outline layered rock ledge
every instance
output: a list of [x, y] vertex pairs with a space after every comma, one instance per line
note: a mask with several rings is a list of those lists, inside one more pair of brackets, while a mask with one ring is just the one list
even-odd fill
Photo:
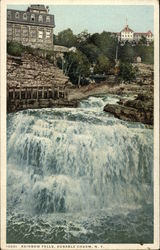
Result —
[[145, 94], [138, 94], [137, 98], [134, 100], [121, 100], [116, 104], [108, 104], [104, 107], [104, 111], [108, 112], [112, 114], [116, 117], [123, 120], [135, 122], [139, 122], [150, 125], [153, 125], [153, 119], [154, 121], [153, 112], [153, 94], [150, 93], [148, 96]]
[[44, 85], [53, 86], [58, 86], [64, 88], [71, 85], [70, 80], [69, 82], [69, 77], [63, 74], [63, 71], [55, 66], [46, 59], [45, 58], [41, 58], [38, 56], [34, 56], [30, 54], [26, 53], [25, 53], [20, 57], [16, 57], [8, 55], [7, 58], [7, 85], [8, 87], [31, 86], [46, 86]]

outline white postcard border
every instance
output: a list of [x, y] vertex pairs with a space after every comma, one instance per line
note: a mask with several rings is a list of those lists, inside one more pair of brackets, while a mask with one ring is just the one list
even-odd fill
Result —
[[[88, 0], [47, 0], [5, 0], [1, 0], [0, 5], [0, 11], [1, 25], [0, 29], [1, 45], [0, 49], [1, 61], [0, 67], [1, 79], [0, 93], [1, 109], [1, 123], [0, 127], [1, 133], [1, 149], [0, 153], [1, 157], [1, 250], [10, 249], [159, 249], [159, 236], [160, 232], [159, 229], [160, 225], [159, 220], [159, 4], [158, 0], [136, 0], [132, 1], [128, 0], [92, 0], [92, 2]], [[6, 244], [6, 10], [8, 4], [30, 4], [32, 3], [54, 5], [120, 5], [154, 5], [154, 35], [155, 39], [154, 58], [154, 75], [155, 79], [154, 96], [154, 244], [146, 244], [142, 245], [138, 244]]]

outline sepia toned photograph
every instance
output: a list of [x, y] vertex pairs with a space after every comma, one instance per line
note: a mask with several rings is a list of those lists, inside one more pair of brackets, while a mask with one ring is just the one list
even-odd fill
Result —
[[5, 51], [6, 82], [3, 86], [5, 90], [5, 117], [6, 155], [5, 200], [4, 233], [7, 247], [1, 249], [21, 249], [28, 245], [34, 249], [42, 244], [46, 247], [64, 249], [74, 248], [107, 249], [107, 244], [113, 244], [117, 250], [119, 244], [133, 244], [134, 249], [153, 249], [151, 245], [157, 241], [155, 219], [157, 212], [156, 183], [158, 174], [157, 141], [155, 137], [158, 120], [155, 116], [156, 112], [159, 89], [155, 70], [158, 63], [155, 58], [157, 29], [155, 15], [155, 1], [142, 1], [142, 4], [112, 4], [72, 4], [60, 4], [49, 1], [15, 3], [11, 1], [5, 5], [6, 26]]

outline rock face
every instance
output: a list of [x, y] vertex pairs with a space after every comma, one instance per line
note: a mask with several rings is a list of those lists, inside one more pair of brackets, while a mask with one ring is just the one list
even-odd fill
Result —
[[134, 100], [121, 100], [117, 103], [119, 104], [111, 104], [113, 105], [108, 104], [104, 107], [104, 111], [112, 113], [116, 117], [123, 120], [129, 121], [140, 122], [146, 124], [153, 125], [153, 95], [152, 98], [142, 94], [139, 94], [137, 98]]
[[69, 85], [71, 84], [68, 77], [63, 74], [63, 71], [56, 67], [47, 60], [38, 56], [34, 56], [26, 53], [21, 56], [23, 57], [19, 57], [7, 56], [7, 86], [10, 87], [29, 86], [46, 86], [44, 85], [51, 86], [58, 86], [64, 88]]
[[154, 69], [153, 65], [149, 65], [141, 63], [137, 63], [139, 64], [133, 64], [133, 66], [137, 66], [138, 68], [137, 76], [136, 77], [136, 81], [138, 84], [145, 85], [153, 85], [154, 83]]
[[139, 63], [139, 64], [134, 65], [138, 67], [138, 69], [137, 76], [135, 82], [131, 84], [120, 86], [116, 88], [111, 89], [110, 93], [120, 95], [135, 95], [137, 96], [135, 100], [125, 100], [121, 99], [117, 104], [111, 105], [109, 104], [104, 107], [104, 111], [112, 113], [116, 117], [123, 120], [129, 121], [140, 122], [146, 124], [153, 125], [153, 102], [154, 80], [153, 65], [148, 65]]
[[32, 54], [24, 53], [21, 57], [7, 56], [7, 111], [10, 112], [31, 108], [60, 107], [72, 107], [77, 105], [76, 101], [68, 101], [68, 96], [69, 88], [72, 84], [70, 82], [68, 77], [64, 75], [62, 70], [55, 66], [46, 59]]

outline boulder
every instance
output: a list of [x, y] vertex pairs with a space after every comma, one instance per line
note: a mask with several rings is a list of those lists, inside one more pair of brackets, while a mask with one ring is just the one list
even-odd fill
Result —
[[147, 96], [148, 95], [139, 94], [136, 99], [132, 100], [122, 100], [122, 99], [116, 104], [108, 104], [104, 107], [104, 111], [108, 112], [112, 114], [116, 117], [123, 120], [136, 122], [140, 122], [146, 124], [153, 125], [153, 119], [154, 121], [153, 114], [153, 95], [151, 94]]

